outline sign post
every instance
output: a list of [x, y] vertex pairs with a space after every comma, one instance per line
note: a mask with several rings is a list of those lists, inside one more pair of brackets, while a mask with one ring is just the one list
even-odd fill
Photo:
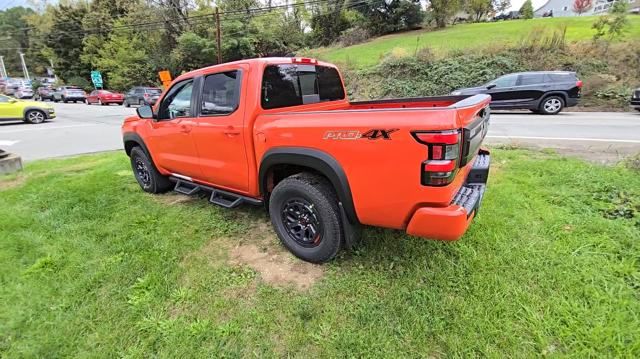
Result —
[[96, 89], [100, 88], [101, 90], [103, 87], [103, 80], [100, 71], [91, 71], [91, 79], [93, 84]]

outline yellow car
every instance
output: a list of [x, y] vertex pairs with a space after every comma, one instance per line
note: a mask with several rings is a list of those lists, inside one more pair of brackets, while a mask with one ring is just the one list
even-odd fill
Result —
[[9, 121], [22, 120], [29, 123], [36, 124], [41, 123], [49, 119], [55, 118], [55, 109], [50, 105], [28, 100], [18, 100], [14, 98], [3, 95], [0, 95], [0, 121]]

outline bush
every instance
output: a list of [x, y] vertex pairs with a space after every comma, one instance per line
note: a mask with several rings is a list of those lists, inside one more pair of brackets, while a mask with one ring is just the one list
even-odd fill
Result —
[[346, 30], [342, 32], [339, 38], [339, 41], [342, 46], [349, 46], [357, 44], [364, 42], [370, 38], [370, 34], [367, 30], [360, 27], [355, 27]]

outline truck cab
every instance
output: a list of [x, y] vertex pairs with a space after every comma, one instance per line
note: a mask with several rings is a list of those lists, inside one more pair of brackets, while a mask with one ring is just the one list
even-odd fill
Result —
[[283, 244], [297, 256], [312, 263], [331, 260], [341, 248], [353, 246], [361, 224], [405, 230], [410, 234], [434, 239], [455, 240], [463, 235], [479, 207], [485, 188], [489, 165], [489, 153], [480, 147], [489, 125], [489, 95], [435, 97], [354, 102], [348, 101], [340, 73], [334, 65], [307, 58], [261, 58], [222, 64], [190, 72], [176, 78], [154, 106], [139, 107], [137, 115], [126, 119], [123, 125], [124, 150], [130, 157], [135, 178], [145, 191], [157, 193], [172, 189], [185, 194], [208, 192], [211, 202], [226, 207], [234, 207], [243, 203], [266, 205], [275, 230]]

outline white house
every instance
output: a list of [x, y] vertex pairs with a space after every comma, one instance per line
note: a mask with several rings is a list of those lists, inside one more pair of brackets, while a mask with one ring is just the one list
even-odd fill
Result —
[[[552, 11], [554, 17], [561, 17], [576, 16], [580, 15], [573, 11], [573, 6], [574, 0], [549, 0], [543, 5], [534, 11], [534, 15], [537, 17], [541, 17], [546, 13]], [[589, 10], [581, 15], [595, 15], [607, 12], [611, 6], [616, 1], [627, 1], [630, 5], [630, 9], [640, 6], [640, 0], [593, 0], [593, 5], [590, 10]]]

